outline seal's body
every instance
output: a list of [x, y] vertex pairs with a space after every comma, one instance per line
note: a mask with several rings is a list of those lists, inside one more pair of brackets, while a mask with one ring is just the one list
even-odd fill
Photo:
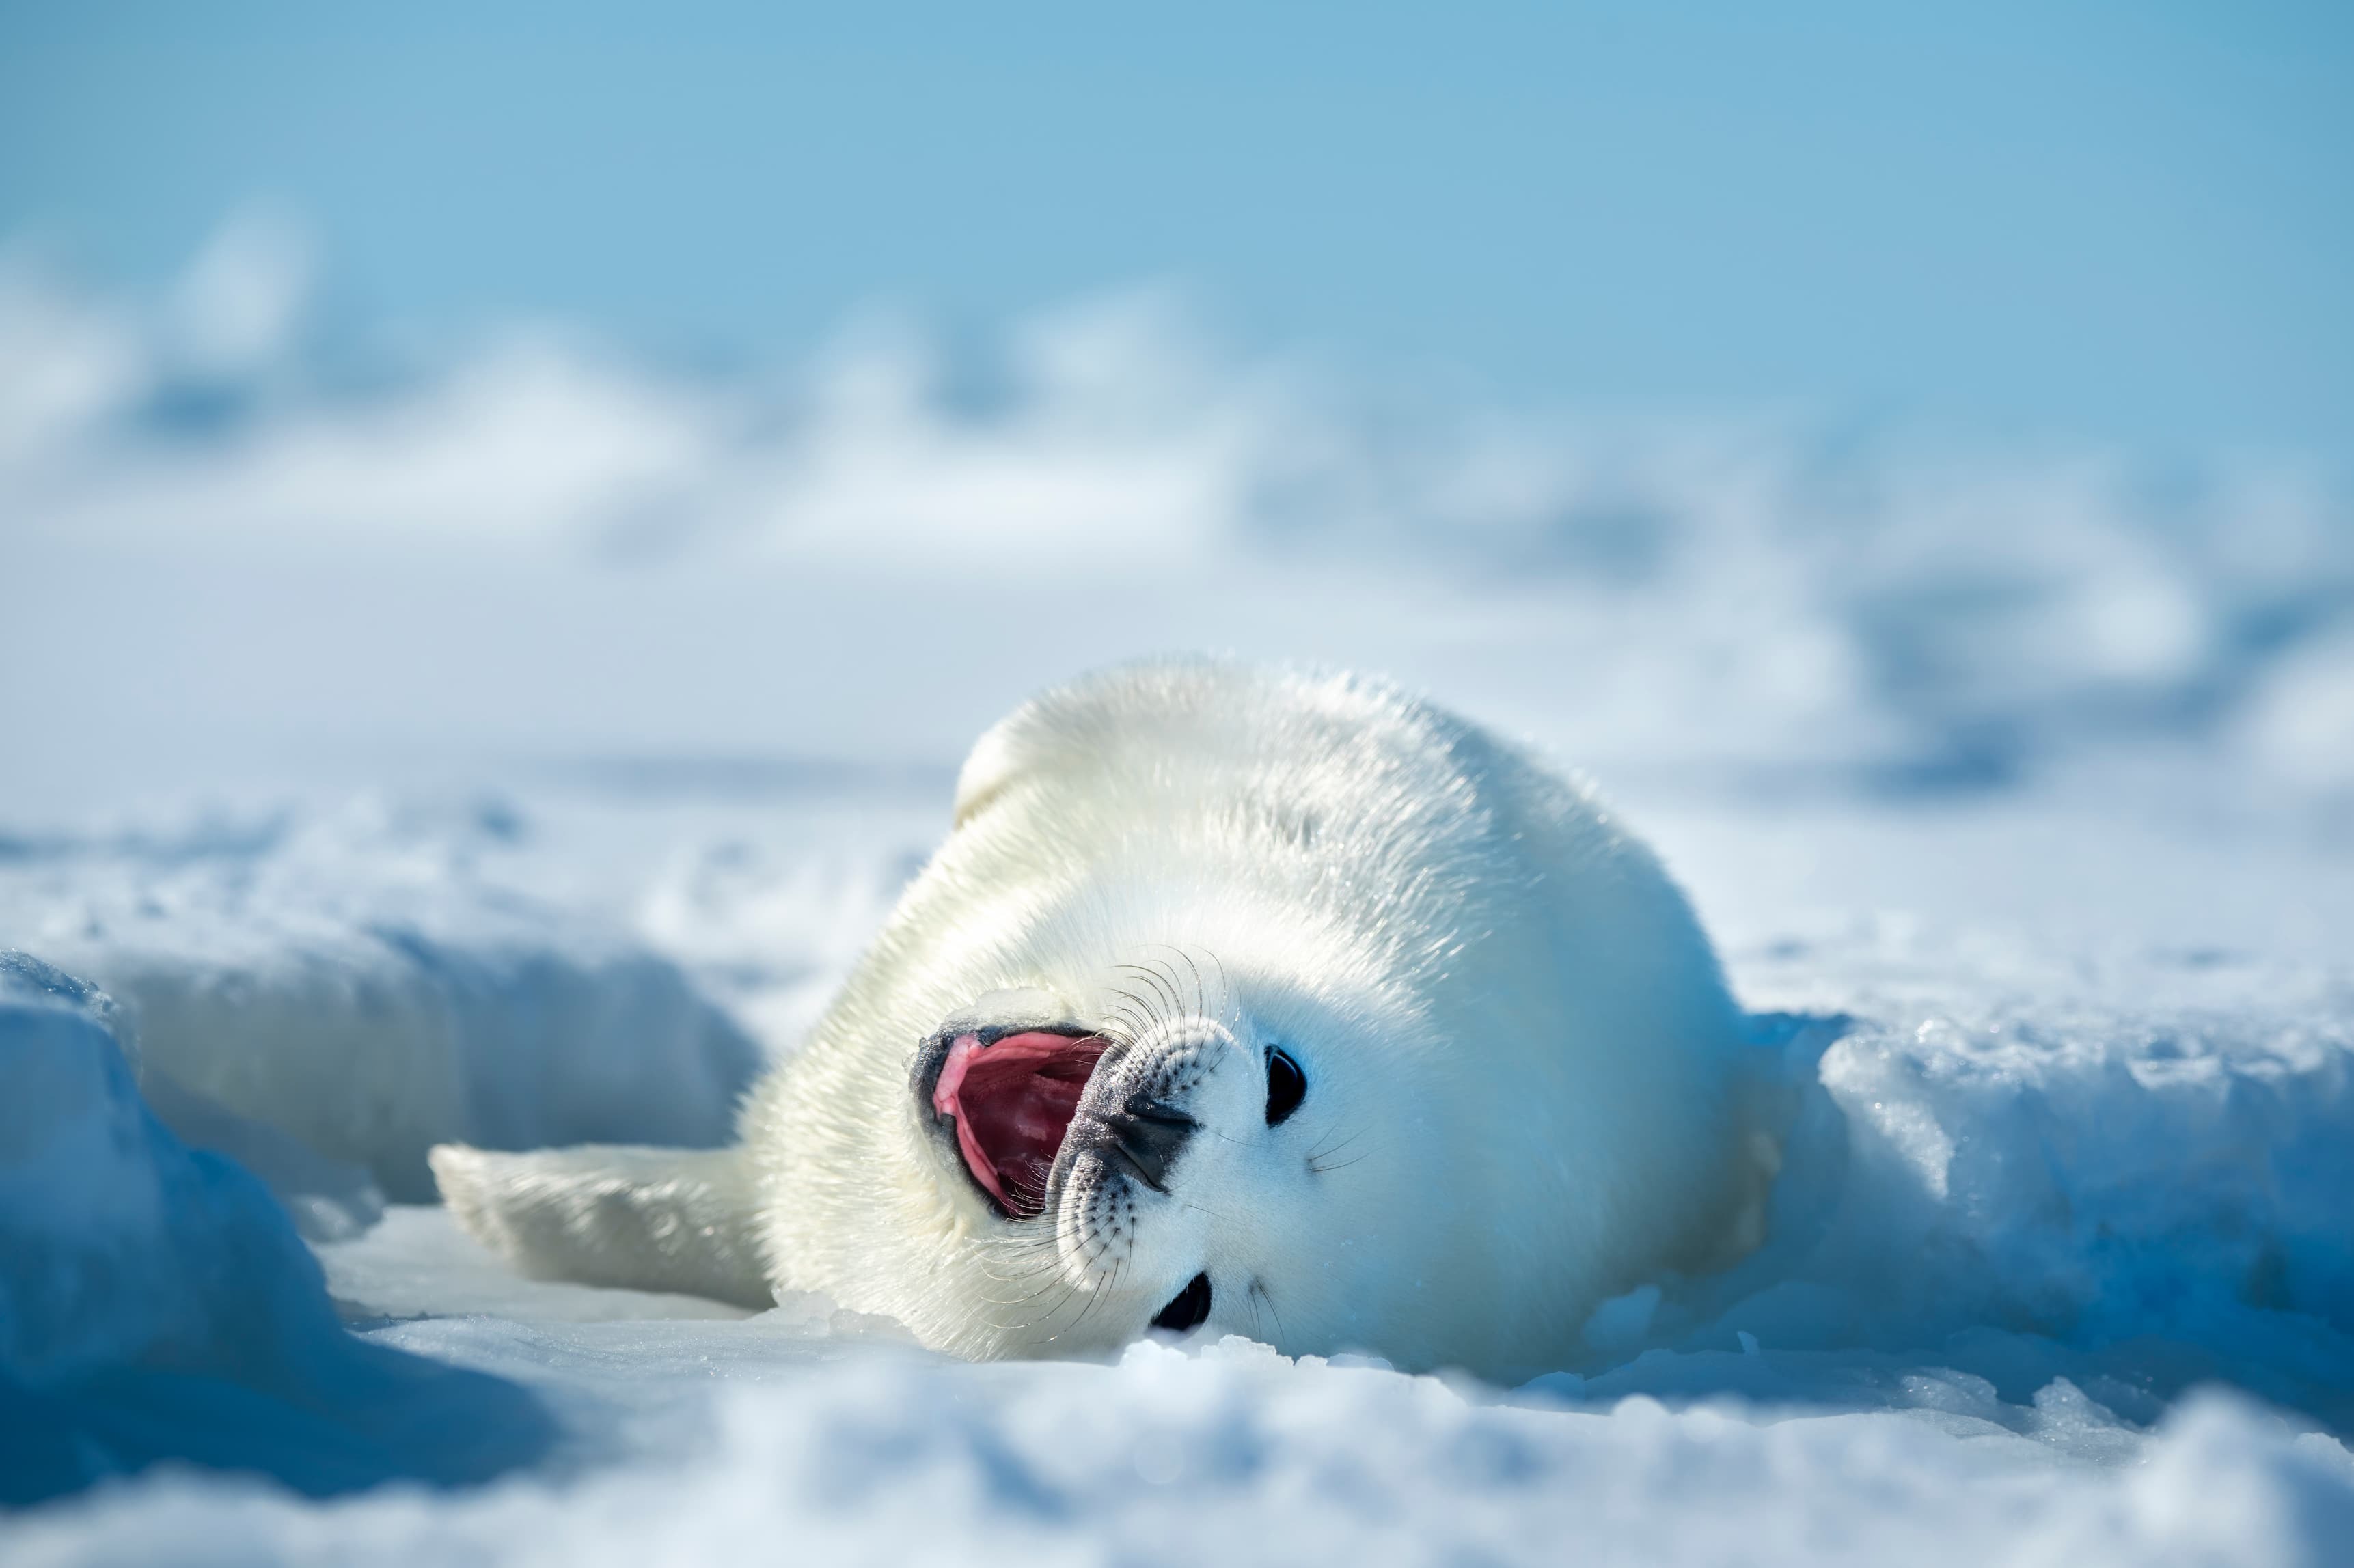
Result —
[[534, 1273], [764, 1300], [771, 1289], [822, 1290], [848, 1308], [896, 1317], [931, 1347], [974, 1357], [1076, 1353], [1122, 1344], [1150, 1328], [1242, 1332], [1292, 1353], [1369, 1349], [1409, 1368], [1450, 1365], [1505, 1377], [1564, 1364], [1591, 1306], [1654, 1275], [1720, 1262], [1754, 1243], [1768, 1154], [1744, 1114], [1741, 1022], [1691, 911], [1652, 857], [1578, 788], [1467, 722], [1374, 683], [1204, 662], [1125, 666], [1045, 694], [984, 736], [960, 777], [952, 833], [910, 888], [806, 1044], [754, 1091], [732, 1150], [436, 1151], [441, 1188], [466, 1225]]

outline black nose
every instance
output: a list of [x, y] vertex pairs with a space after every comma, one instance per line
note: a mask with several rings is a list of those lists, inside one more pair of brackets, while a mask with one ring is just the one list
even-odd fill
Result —
[[1118, 1111], [1099, 1118], [1110, 1151], [1127, 1164], [1133, 1174], [1155, 1191], [1166, 1192], [1167, 1171], [1198, 1125], [1192, 1117], [1157, 1101], [1140, 1097], [1128, 1099]]

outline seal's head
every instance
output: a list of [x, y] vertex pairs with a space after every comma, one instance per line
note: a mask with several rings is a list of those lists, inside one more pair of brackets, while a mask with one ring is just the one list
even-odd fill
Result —
[[809, 1043], [748, 1107], [746, 1146], [764, 1172], [763, 1241], [779, 1279], [902, 1319], [928, 1344], [970, 1355], [1058, 1353], [1113, 1348], [1151, 1330], [1250, 1334], [1290, 1352], [1370, 1349], [1406, 1366], [1454, 1364], [1500, 1375], [1560, 1364], [1592, 1304], [1661, 1270], [1708, 1262], [1750, 1239], [1757, 1171], [1738, 1112], [1738, 1019], [1690, 909], [1651, 858], [1583, 791], [1471, 726], [1375, 683], [1196, 662], [1121, 669], [1039, 699], [984, 737], [960, 780], [958, 822]]
[[[1261, 1270], [1281, 1271], [1286, 1251], [1263, 1245], [1285, 1229], [1284, 1212], [1310, 1209], [1309, 1183], [1341, 1162], [1350, 1139], [1316, 1139], [1296, 1122], [1309, 1097], [1309, 1078], [1297, 1053], [1235, 1012], [1212, 1017], [1199, 964], [1185, 954], [1127, 971], [1135, 984], [1101, 1027], [960, 1023], [942, 1032], [917, 1055], [913, 1086], [942, 1170], [962, 1174], [1008, 1227], [1028, 1226], [1038, 1266], [1023, 1272], [1039, 1287], [1033, 1298], [1074, 1297], [1122, 1321], [1144, 1315], [1150, 1328], [1183, 1333], [1204, 1324], [1220, 1305], [1219, 1284], [1252, 1331], [1267, 1334], [1272, 1298]], [[1222, 1226], [1221, 1212], [1250, 1222]]]

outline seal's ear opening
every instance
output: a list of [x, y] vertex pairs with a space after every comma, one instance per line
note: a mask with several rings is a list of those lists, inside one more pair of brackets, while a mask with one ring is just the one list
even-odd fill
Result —
[[753, 1193], [740, 1147], [715, 1150], [591, 1145], [525, 1153], [501, 1153], [451, 1143], [429, 1150], [428, 1160], [444, 1201], [462, 1228], [531, 1277], [700, 1296], [760, 1309], [775, 1303], [752, 1224]]

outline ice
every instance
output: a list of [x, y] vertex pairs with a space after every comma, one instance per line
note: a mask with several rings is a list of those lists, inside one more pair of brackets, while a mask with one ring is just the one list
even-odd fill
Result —
[[[361, 802], [316, 821], [276, 815], [237, 830], [58, 840], [33, 845], [0, 872], [0, 935], [103, 984], [134, 1022], [142, 1073], [165, 1080], [153, 1098], [183, 1132], [212, 1144], [240, 1118], [290, 1137], [311, 1156], [364, 1169], [387, 1195], [411, 1202], [433, 1196], [424, 1150], [441, 1140], [503, 1149], [589, 1141], [712, 1146], [730, 1135], [734, 1103], [762, 1059], [753, 1038], [693, 986], [679, 968], [619, 930], [559, 912], [472, 874], [474, 862], [520, 825], [495, 804], [451, 811], [445, 832]], [[360, 1222], [371, 1202], [345, 1172], [249, 1138], [230, 1151]]]
[[20, 954], [0, 953], [0, 1077], [9, 1087], [0, 1134], [0, 1502], [19, 1504], [172, 1460], [270, 1476], [302, 1493], [330, 1494], [403, 1477], [446, 1483], [480, 1480], [545, 1453], [555, 1431], [535, 1400], [513, 1384], [349, 1336], [332, 1311], [316, 1264], [263, 1187], [231, 1161], [185, 1147], [143, 1107], [111, 1029], [111, 1008], [91, 989]]
[[[380, 1219], [385, 1209], [381, 1190], [364, 1167], [321, 1155], [299, 1139], [265, 1123], [241, 1117], [208, 1098], [187, 1090], [164, 1071], [151, 1069], [140, 1075], [140, 1092], [158, 1118], [188, 1146], [228, 1157], [263, 1182], [287, 1211], [305, 1240], [320, 1242], [346, 1238], [364, 1232]], [[127, 1015], [118, 1032], [119, 1040], [129, 1035]]]

